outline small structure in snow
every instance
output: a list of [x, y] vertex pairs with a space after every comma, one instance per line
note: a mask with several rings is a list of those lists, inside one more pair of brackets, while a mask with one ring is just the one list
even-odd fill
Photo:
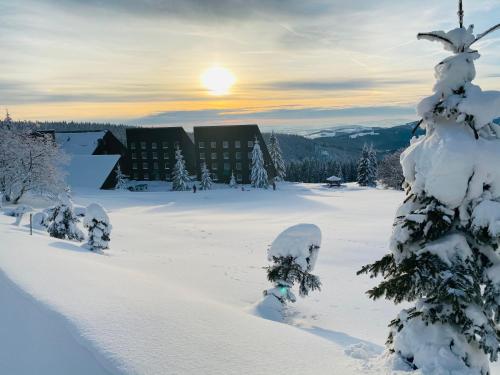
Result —
[[328, 184], [328, 187], [337, 187], [341, 186], [342, 182], [342, 179], [339, 177], [335, 176], [331, 176], [326, 179], [326, 183]]

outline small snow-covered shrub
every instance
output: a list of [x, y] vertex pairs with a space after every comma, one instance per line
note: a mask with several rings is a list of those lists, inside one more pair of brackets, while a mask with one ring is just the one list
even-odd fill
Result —
[[236, 188], [237, 186], [237, 182], [233, 172], [232, 171], [231, 177], [229, 182], [229, 186], [232, 188]]
[[47, 229], [49, 224], [48, 220], [48, 216], [49, 217], [47, 212], [41, 211], [43, 212], [38, 212], [33, 215], [32, 224], [33, 224], [33, 228], [38, 229]]
[[57, 205], [47, 210], [48, 217], [47, 220], [49, 224], [47, 229], [50, 236], [56, 238], [83, 241], [84, 237], [83, 232], [78, 227], [79, 220], [74, 211], [73, 205], [70, 199], [64, 194], [60, 194], [59, 197], [60, 203]]
[[19, 205], [19, 206], [14, 209], [15, 210], [10, 211], [10, 216], [12, 216], [16, 218], [15, 226], [16, 225], [20, 225], [21, 222], [24, 215], [33, 211], [33, 207], [26, 205]]
[[100, 251], [109, 248], [110, 236], [112, 227], [110, 223], [109, 218], [102, 206], [98, 204], [94, 203], [87, 206], [86, 213], [84, 220], [84, 225], [88, 230], [88, 246], [91, 251]]
[[298, 224], [287, 229], [278, 236], [273, 242], [268, 251], [268, 260], [273, 263], [266, 268], [268, 280], [274, 284], [273, 288], [267, 290], [263, 293], [265, 297], [259, 308], [266, 317], [276, 320], [275, 318], [280, 316], [282, 308], [288, 302], [295, 302], [296, 298], [291, 288], [297, 283], [299, 287], [299, 295], [303, 297], [307, 296], [310, 291], [320, 290], [321, 284], [319, 278], [311, 273], [315, 265], [321, 242], [321, 231], [316, 225], [310, 224]]

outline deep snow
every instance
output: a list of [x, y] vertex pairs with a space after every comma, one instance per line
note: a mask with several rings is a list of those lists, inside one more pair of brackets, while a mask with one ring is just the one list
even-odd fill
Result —
[[[145, 192], [76, 190], [73, 197], [76, 204], [87, 206], [94, 202], [101, 204], [108, 212], [113, 228], [110, 249], [104, 254], [89, 253], [80, 243], [54, 239], [37, 230], [30, 237], [26, 217], [20, 227], [12, 225], [14, 218], [0, 214], [0, 267], [7, 277], [0, 277], [0, 293], [8, 308], [0, 308], [0, 332], [9, 331], [8, 337], [18, 338], [17, 355], [0, 355], [0, 374], [5, 369], [26, 368], [27, 364], [40, 369], [46, 357], [61, 365], [41, 374], [68, 374], [66, 364], [75, 368], [88, 367], [88, 373], [144, 374], [381, 374], [385, 371], [378, 362], [370, 359], [380, 352], [388, 332], [386, 325], [401, 309], [385, 301], [372, 302], [363, 294], [375, 281], [354, 275], [361, 266], [378, 258], [387, 251], [394, 213], [404, 195], [395, 191], [356, 188], [328, 189], [318, 185], [281, 184], [278, 191], [266, 190], [215, 189], [196, 193], [163, 191]], [[263, 267], [267, 265], [267, 249], [279, 233], [288, 227], [302, 222], [315, 223], [322, 231], [322, 244], [315, 271], [322, 281], [322, 290], [288, 307], [286, 324], [265, 320], [252, 314], [253, 308], [262, 298], [262, 291], [269, 287]], [[34, 332], [40, 342], [46, 341], [45, 351], [38, 356], [32, 346], [20, 344], [29, 340], [29, 332]], [[69, 357], [64, 351], [51, 350], [60, 346], [73, 353]], [[41, 209], [43, 203], [30, 201], [24, 202]], [[46, 321], [55, 325], [53, 329], [45, 329]], [[492, 366], [493, 373], [500, 373], [499, 367]], [[30, 323], [29, 330], [24, 326], [27, 319]], [[9, 343], [2, 339], [2, 346]]]

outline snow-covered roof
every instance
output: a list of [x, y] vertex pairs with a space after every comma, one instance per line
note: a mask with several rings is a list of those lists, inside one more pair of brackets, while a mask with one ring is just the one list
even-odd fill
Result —
[[68, 175], [66, 179], [69, 186], [73, 187], [82, 187], [100, 189], [120, 158], [120, 155], [73, 155], [67, 168]]
[[70, 155], [92, 155], [98, 145], [98, 141], [104, 137], [106, 133], [105, 131], [98, 131], [94, 132], [85, 132], [63, 133], [55, 133], [55, 138], [56, 142], [63, 151]]
[[[315, 224], [298, 224], [288, 228], [279, 235], [273, 242], [268, 251], [268, 259], [272, 261], [272, 257], [286, 257], [291, 256], [295, 258], [295, 262], [304, 270], [312, 270], [315, 264], [319, 248], [321, 244], [321, 230]], [[311, 251], [311, 246], [317, 247]]]
[[340, 178], [336, 176], [331, 176], [327, 178], [326, 181], [332, 182], [336, 182], [341, 181], [341, 178]]

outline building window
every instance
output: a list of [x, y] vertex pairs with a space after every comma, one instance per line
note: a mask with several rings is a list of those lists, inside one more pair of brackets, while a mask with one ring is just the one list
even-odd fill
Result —
[[242, 164], [241, 162], [237, 162], [236, 165], [236, 169], [237, 171], [241, 171], [242, 169]]
[[146, 142], [142, 141], [143, 142], [140, 142], [141, 149], [144, 150], [146, 149]]
[[164, 149], [168, 149], [168, 142], [163, 141], [162, 144], [162, 148]]
[[236, 160], [241, 160], [241, 151], [240, 153], [239, 151], [235, 153], [235, 156]]
[[212, 141], [211, 144], [211, 148], [214, 149], [215, 149], [217, 145], [216, 141]]
[[163, 155], [163, 159], [165, 160], [169, 160], [169, 154], [168, 153], [164, 153]]
[[247, 154], [249, 160], [252, 160], [252, 152], [248, 152], [248, 156]]
[[143, 170], [147, 170], [149, 166], [147, 162], [143, 162], [145, 163], [142, 163], [142, 168]]
[[158, 170], [159, 169], [159, 165], [158, 162], [154, 162], [153, 165], [153, 169]]
[[158, 156], [157, 152], [153, 152], [152, 154], [152, 158], [154, 159], [158, 159]]
[[137, 170], [138, 168], [138, 167], [137, 163], [132, 163], [132, 168], [133, 170]]
[[148, 173], [144, 173], [143, 176], [144, 180], [149, 180], [149, 174]]
[[229, 160], [229, 152], [224, 152], [223, 155], [224, 160]]
[[203, 152], [204, 153], [200, 153], [199, 156], [200, 160], [205, 160], [205, 153]]
[[154, 175], [154, 180], [160, 180], [160, 174], [158, 173], [154, 173], [153, 177]]
[[130, 144], [130, 148], [131, 150], [135, 150], [136, 149], [136, 145], [135, 142], [131, 142]]
[[248, 148], [253, 148], [253, 140], [252, 142], [251, 140], [247, 142]]
[[141, 152], [141, 159], [147, 159], [147, 153], [145, 152]]
[[234, 143], [236, 149], [237, 147], [237, 149], [241, 148], [241, 142], [238, 140], [237, 139]]
[[217, 163], [212, 163], [212, 169], [211, 167], [212, 171], [216, 171], [218, 170], [218, 166]]
[[223, 141], [223, 148], [225, 149], [229, 148], [229, 142], [227, 141]]
[[242, 175], [241, 174], [237, 174], [236, 177], [237, 181], [240, 182], [242, 181]]
[[216, 160], [217, 158], [217, 153], [213, 152], [212, 154], [211, 152], [211, 158], [212, 160]]
[[156, 142], [152, 142], [152, 149], [157, 149], [157, 143]]
[[224, 171], [229, 171], [231, 170], [230, 163], [224, 163]]
[[169, 170], [170, 168], [169, 169], [169, 164], [165, 163], [164, 168], [165, 170]]
[[133, 158], [131, 159], [137, 159], [137, 154], [134, 152], [133, 152], [131, 157]]
[[205, 148], [205, 142], [199, 142], [199, 148], [201, 149]]

